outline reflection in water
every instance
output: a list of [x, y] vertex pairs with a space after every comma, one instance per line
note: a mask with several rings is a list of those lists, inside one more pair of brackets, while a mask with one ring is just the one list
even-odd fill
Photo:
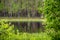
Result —
[[41, 22], [11, 22], [11, 24], [13, 24], [16, 32], [17, 28], [20, 32], [38, 32], [39, 30], [39, 28], [40, 30], [42, 26], [43, 27]]

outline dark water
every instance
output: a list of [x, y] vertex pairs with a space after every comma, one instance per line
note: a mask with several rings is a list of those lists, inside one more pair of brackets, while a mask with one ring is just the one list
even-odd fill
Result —
[[11, 22], [11, 25], [14, 25], [14, 29], [17, 30], [17, 29], [21, 32], [38, 32], [39, 30], [39, 28], [40, 30], [42, 26], [43, 27], [42, 23], [40, 22]]

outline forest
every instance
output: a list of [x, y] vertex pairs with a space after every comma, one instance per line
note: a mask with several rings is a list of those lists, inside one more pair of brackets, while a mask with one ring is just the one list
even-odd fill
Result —
[[60, 40], [60, 0], [0, 0], [0, 40]]

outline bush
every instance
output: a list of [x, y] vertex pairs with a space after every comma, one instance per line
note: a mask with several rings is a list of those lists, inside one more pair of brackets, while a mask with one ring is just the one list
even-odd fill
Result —
[[14, 39], [15, 33], [14, 35], [13, 26], [14, 28], [13, 24], [11, 27], [10, 24], [9, 25], [6, 21], [2, 20], [1, 22], [0, 20], [0, 40], [7, 40]]
[[[60, 35], [60, 33], [57, 31], [60, 31], [60, 0], [45, 0], [44, 3], [44, 14], [47, 21], [46, 22], [47, 26], [46, 24], [46, 31], [48, 28], [50, 32], [50, 30], [53, 32], [51, 29], [55, 29], [53, 30], [56, 32], [51, 34], [51, 33], [48, 35], [52, 34], [51, 35], [55, 34], [55, 35], [51, 37], [55, 39], [51, 39], [54, 40], [60, 40], [60, 37], [57, 35]], [[57, 36], [58, 36], [58, 37], [57, 38]]]

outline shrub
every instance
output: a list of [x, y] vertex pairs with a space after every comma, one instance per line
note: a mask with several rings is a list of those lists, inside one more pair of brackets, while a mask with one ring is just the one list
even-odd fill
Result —
[[[60, 0], [44, 0], [44, 15], [45, 15], [46, 20], [48, 20], [46, 22], [47, 25], [46, 25], [46, 29], [49, 29], [50, 32], [50, 30], [53, 32], [51, 29], [53, 28], [55, 32], [55, 33], [52, 33], [52, 35], [55, 34], [55, 36], [52, 36], [52, 38], [55, 38], [51, 40], [59, 40], [60, 38], [58, 35], [60, 35], [60, 33], [58, 31], [60, 31]], [[49, 34], [50, 35], [51, 33]], [[56, 33], [56, 34], [55, 34]], [[58, 37], [57, 37], [58, 36]]]
[[0, 40], [6, 40], [15, 39], [16, 34], [15, 36], [13, 29], [14, 26], [12, 25], [11, 27], [10, 24], [6, 23], [8, 22], [3, 20], [1, 21], [0, 19]]

